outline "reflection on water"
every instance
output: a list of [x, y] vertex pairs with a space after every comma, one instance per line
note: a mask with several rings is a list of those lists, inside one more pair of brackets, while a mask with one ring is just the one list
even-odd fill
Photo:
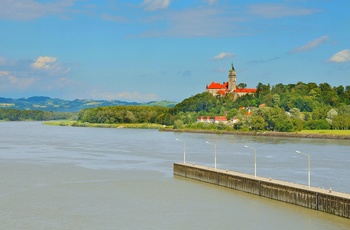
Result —
[[179, 229], [233, 229], [280, 229], [282, 225], [284, 229], [349, 229], [350, 220], [255, 196], [181, 178], [173, 177], [171, 164], [183, 161], [183, 144], [175, 141], [176, 137], [186, 142], [186, 161], [213, 167], [214, 161], [214, 147], [204, 142], [208, 141], [217, 145], [217, 167], [250, 174], [254, 173], [254, 153], [252, 149], [246, 149], [244, 145], [257, 149], [257, 175], [303, 184], [307, 185], [307, 157], [294, 151], [299, 150], [311, 155], [311, 185], [350, 193], [349, 173], [350, 153], [350, 142], [341, 140], [330, 140], [243, 136], [160, 132], [153, 130], [113, 129], [61, 127], [44, 126], [37, 122], [1, 122], [0, 127], [0, 221], [4, 229]]

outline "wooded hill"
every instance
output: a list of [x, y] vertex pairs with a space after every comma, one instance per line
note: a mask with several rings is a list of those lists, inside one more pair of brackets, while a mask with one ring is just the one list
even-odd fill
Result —
[[[266, 85], [259, 83], [257, 87], [257, 93], [252, 95], [245, 95], [234, 101], [231, 94], [224, 97], [214, 97], [208, 93], [199, 94], [185, 100], [174, 107], [175, 113], [184, 125], [192, 123], [191, 127], [204, 126], [207, 124], [202, 124], [194, 123], [194, 117], [201, 115], [227, 115], [228, 119], [235, 116], [239, 119], [238, 123], [234, 125], [234, 129], [245, 130], [265, 130], [288, 131], [296, 131], [304, 129], [350, 129], [350, 86], [345, 86], [332, 87], [327, 83], [320, 84], [299, 82], [296, 84], [278, 84], [274, 86]], [[249, 110], [251, 115], [246, 115]]]
[[65, 100], [57, 98], [53, 98], [42, 96], [34, 96], [34, 97], [14, 99], [12, 98], [6, 98], [0, 97], [0, 108], [12, 109], [21, 110], [39, 110], [43, 111], [64, 112], [77, 112], [82, 109], [89, 108], [94, 108], [104, 106], [111, 106], [134, 105], [159, 106], [169, 107], [173, 107], [177, 103], [170, 101], [153, 101], [145, 103], [131, 102], [122, 101], [118, 100], [95, 100], [87, 99]]
[[38, 121], [59, 120], [73, 120], [77, 119], [77, 113], [71, 112], [53, 112], [37, 110], [26, 110], [8, 109], [0, 108], [0, 120], [9, 121]]

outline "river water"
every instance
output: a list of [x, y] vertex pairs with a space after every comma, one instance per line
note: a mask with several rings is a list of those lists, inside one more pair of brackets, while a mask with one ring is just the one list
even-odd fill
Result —
[[311, 155], [311, 186], [350, 193], [350, 142], [345, 140], [332, 140], [287, 138], [160, 132], [156, 130], [87, 128], [46, 126], [38, 122], [0, 122], [0, 229], [242, 229], [296, 229], [301, 230], [350, 229], [350, 220], [292, 205], [208, 184], [173, 176], [173, 162], [183, 162], [184, 143], [175, 139], [179, 139], [186, 142], [186, 162], [214, 167], [214, 144], [216, 145], [217, 167], [254, 175], [254, 152], [252, 148], [256, 149], [256, 175], [302, 184], [308, 186], [308, 161], [306, 155], [296, 153], [297, 150]]

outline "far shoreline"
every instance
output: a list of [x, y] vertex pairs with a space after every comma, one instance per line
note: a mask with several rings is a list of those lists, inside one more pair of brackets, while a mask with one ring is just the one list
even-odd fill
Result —
[[[142, 123], [132, 124], [111, 124], [89, 123], [82, 123], [74, 121], [51, 121], [42, 123], [46, 125], [63, 126], [84, 127], [107, 128], [124, 128], [147, 129], [158, 129], [161, 133], [162, 131], [166, 132], [191, 133], [212, 134], [235, 135], [257, 136], [276, 137], [304, 138], [325, 139], [350, 140], [350, 135], [335, 134], [329, 133], [315, 133], [316, 131], [311, 133], [289, 132], [263, 131], [237, 131], [215, 130], [211, 130], [189, 129], [175, 129], [171, 127], [165, 127], [161, 125], [157, 124]], [[322, 132], [326, 132], [329, 130], [322, 130]]]
[[287, 132], [265, 131], [256, 132], [250, 131], [235, 131], [213, 130], [205, 130], [183, 129], [178, 129], [164, 128], [159, 131], [174, 132], [195, 133], [210, 134], [214, 134], [235, 135], [258, 136], [277, 137], [303, 138], [331, 139], [346, 140], [350, 140], [350, 135], [346, 135], [324, 134], [309, 134], [294, 132]]

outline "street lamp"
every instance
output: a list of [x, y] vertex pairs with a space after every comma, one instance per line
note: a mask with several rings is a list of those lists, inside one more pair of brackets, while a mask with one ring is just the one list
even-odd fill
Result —
[[214, 145], [214, 167], [216, 171], [216, 144], [208, 142], [208, 141], [205, 142], [208, 144]]
[[310, 190], [310, 154], [305, 153], [298, 151], [296, 151], [296, 152], [307, 156], [308, 158], [308, 186]]
[[248, 148], [254, 150], [254, 175], [256, 179], [256, 149], [248, 146], [246, 145], [243, 146], [246, 148]]
[[177, 139], [175, 140], [178, 141], [185, 143], [184, 144], [184, 165], [186, 162], [186, 146], [185, 141], [184, 141]]

